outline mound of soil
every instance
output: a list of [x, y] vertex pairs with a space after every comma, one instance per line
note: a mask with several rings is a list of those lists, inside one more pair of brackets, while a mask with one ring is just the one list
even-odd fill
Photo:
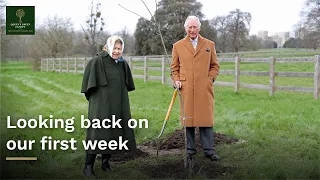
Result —
[[[159, 140], [159, 149], [167, 149], [165, 150], [174, 149], [184, 149], [185, 147], [185, 143], [184, 130], [182, 129], [180, 130], [176, 130], [174, 133], [167, 137], [163, 139], [157, 140], [152, 140], [154, 141], [143, 143], [145, 144], [142, 145], [156, 148], [157, 147], [157, 143]], [[239, 142], [239, 140], [235, 138], [227, 136], [223, 134], [219, 133], [214, 133], [214, 146], [220, 144], [230, 144]], [[201, 148], [200, 138], [199, 134], [199, 130], [200, 129], [196, 128], [195, 135], [195, 137], [197, 149]]]
[[[159, 155], [174, 155], [183, 154], [185, 146], [185, 142], [184, 131], [182, 128], [181, 130], [177, 130], [169, 136], [165, 138], [161, 139], [158, 140], [158, 139], [148, 142], [139, 145], [137, 151], [134, 152], [120, 153], [113, 155], [110, 161], [114, 163], [123, 163], [137, 158], [153, 156], [157, 154], [157, 143], [159, 140], [159, 149], [162, 150]], [[239, 140], [235, 138], [227, 136], [223, 134], [219, 133], [214, 133], [214, 146], [221, 144], [230, 144], [239, 142]], [[199, 132], [199, 130], [200, 129], [196, 128], [195, 137], [196, 138], [197, 150], [201, 151], [201, 146]]]

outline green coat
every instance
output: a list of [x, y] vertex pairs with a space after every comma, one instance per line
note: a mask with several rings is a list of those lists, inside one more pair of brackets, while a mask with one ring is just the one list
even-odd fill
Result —
[[[85, 70], [83, 78], [81, 93], [83, 93], [89, 102], [88, 119], [92, 122], [93, 119], [97, 119], [101, 120], [106, 119], [111, 119], [114, 114], [116, 119], [122, 119], [120, 123], [122, 128], [107, 128], [95, 129], [91, 127], [87, 129], [86, 140], [104, 140], [108, 142], [115, 139], [118, 142], [120, 136], [122, 136], [123, 141], [128, 140], [126, 144], [130, 151], [136, 150], [136, 143], [134, 134], [134, 130], [128, 127], [127, 123], [131, 116], [128, 92], [135, 90], [135, 87], [130, 69], [126, 61], [119, 61], [117, 64], [104, 50], [91, 60], [90, 60]], [[108, 149], [100, 151], [98, 147], [94, 150], [89, 150], [86, 152], [93, 154], [111, 154], [118, 151]]]

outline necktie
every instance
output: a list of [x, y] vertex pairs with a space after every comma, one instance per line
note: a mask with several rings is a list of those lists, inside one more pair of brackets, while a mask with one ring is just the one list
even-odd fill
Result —
[[197, 42], [198, 41], [194, 40], [193, 39], [192, 44], [194, 48], [195, 49], [196, 49], [197, 43]]

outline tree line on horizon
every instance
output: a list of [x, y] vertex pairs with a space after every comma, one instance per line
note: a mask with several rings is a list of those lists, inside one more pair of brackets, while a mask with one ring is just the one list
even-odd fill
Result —
[[[129, 34], [126, 28], [120, 31], [115, 33], [123, 38], [125, 42], [125, 46], [124, 53], [128, 55], [156, 55], [165, 54], [161, 39], [157, 30], [159, 24], [167, 52], [171, 54], [172, 44], [181, 39], [185, 36], [184, 22], [188, 15], [194, 15], [200, 18], [201, 22], [201, 29], [200, 34], [206, 38], [212, 40], [216, 43], [216, 48], [217, 52], [232, 52], [257, 50], [263, 48], [276, 48], [277, 44], [274, 40], [270, 39], [263, 40], [256, 35], [249, 35], [252, 16], [249, 12], [244, 12], [239, 9], [234, 10], [225, 15], [221, 15], [210, 19], [205, 19], [203, 13], [201, 12], [202, 4], [194, 0], [161, 0], [157, 2], [157, 9], [150, 20], [140, 18], [137, 23], [135, 33]], [[75, 30], [72, 22], [70, 18], [62, 17], [48, 17], [40, 24], [36, 26], [36, 35], [30, 36], [5, 35], [5, 21], [4, 16], [5, 0], [0, 0], [1, 6], [1, 61], [8, 59], [18, 59], [31, 58], [37, 61], [45, 57], [87, 56], [93, 56], [100, 51], [105, 43], [106, 39], [110, 36], [103, 18], [103, 13], [100, 8], [102, 3], [98, 0], [92, 0], [89, 6], [88, 18], [80, 30]], [[305, 5], [301, 11], [301, 21], [297, 22], [293, 29], [294, 37], [285, 42], [283, 47], [298, 48], [320, 48], [320, 0], [306, 0]]]

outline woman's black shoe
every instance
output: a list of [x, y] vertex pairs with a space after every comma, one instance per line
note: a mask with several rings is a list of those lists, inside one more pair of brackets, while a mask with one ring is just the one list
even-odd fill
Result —
[[109, 171], [113, 171], [110, 166], [109, 161], [111, 157], [111, 155], [109, 154], [103, 154], [102, 157], [102, 163], [101, 168], [104, 172]]
[[84, 175], [88, 177], [95, 177], [95, 173], [93, 171], [93, 167], [91, 165], [87, 165], [83, 171]]

